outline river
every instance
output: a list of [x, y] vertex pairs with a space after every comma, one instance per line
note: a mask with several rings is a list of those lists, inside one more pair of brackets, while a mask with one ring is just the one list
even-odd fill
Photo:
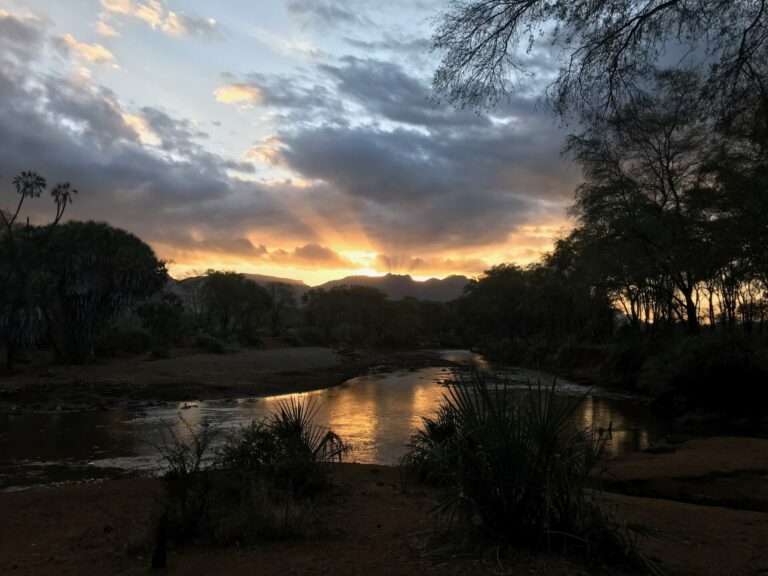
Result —
[[[362, 463], [395, 464], [404, 452], [410, 433], [419, 426], [422, 416], [432, 415], [446, 389], [439, 384], [451, 374], [447, 368], [425, 368], [413, 371], [370, 374], [351, 379], [340, 386], [306, 393], [229, 401], [191, 401], [139, 410], [119, 409], [69, 413], [0, 414], [0, 491], [76, 481], [87, 481], [137, 472], [156, 473], [161, 467], [157, 446], [162, 444], [172, 430], [184, 435], [180, 415], [192, 427], [206, 421], [223, 432], [268, 414], [280, 400], [295, 397], [314, 398], [317, 405], [316, 423], [336, 432], [352, 446], [349, 460]], [[584, 397], [575, 415], [578, 425], [607, 428], [611, 424], [612, 434], [607, 448], [610, 455], [622, 455], [646, 448], [665, 431], [663, 422], [654, 415], [646, 400], [598, 388], [588, 388], [562, 380], [557, 385], [557, 394]], [[441, 351], [447, 360], [477, 363], [482, 369], [501, 372], [522, 389], [540, 380], [547, 386], [552, 377], [526, 370], [490, 366], [480, 358], [465, 351]]]

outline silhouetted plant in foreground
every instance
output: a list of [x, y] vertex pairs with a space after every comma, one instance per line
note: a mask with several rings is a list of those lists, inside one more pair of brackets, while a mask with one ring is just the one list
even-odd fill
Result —
[[425, 418], [422, 428], [412, 436], [409, 450], [402, 461], [406, 471], [425, 481], [443, 486], [448, 495], [435, 511], [447, 518], [449, 527], [486, 543], [500, 540], [512, 546], [521, 545], [581, 553], [591, 558], [640, 560], [635, 543], [643, 529], [615, 521], [608, 512], [596, 482], [595, 471], [605, 448], [606, 434], [576, 427], [573, 417], [580, 401], [555, 395], [555, 383], [550, 389], [530, 388], [527, 392], [512, 388], [506, 381], [489, 380], [477, 370], [468, 375], [456, 374], [448, 383], [444, 399], [434, 418]]
[[272, 414], [228, 434], [222, 447], [214, 451], [211, 446], [216, 433], [207, 423], [194, 430], [182, 417], [180, 423], [183, 434], [172, 433], [161, 450], [168, 467], [163, 478], [165, 489], [157, 524], [167, 530], [167, 536], [179, 544], [199, 540], [217, 544], [246, 543], [266, 539], [305, 536], [320, 529], [322, 524], [315, 515], [314, 499], [328, 486], [328, 464], [333, 461], [342, 461], [348, 447], [339, 436], [316, 425], [313, 421], [317, 408], [315, 403], [290, 400], [279, 404]]

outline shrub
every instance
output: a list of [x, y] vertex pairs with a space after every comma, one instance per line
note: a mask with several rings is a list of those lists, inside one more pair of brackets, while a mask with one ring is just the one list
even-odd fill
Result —
[[227, 352], [227, 348], [224, 342], [209, 334], [205, 333], [201, 333], [196, 337], [195, 344], [196, 347], [201, 348], [210, 353], [219, 354], [224, 354]]
[[165, 497], [160, 517], [171, 538], [181, 543], [202, 539], [215, 544], [246, 543], [264, 539], [304, 536], [317, 529], [320, 524], [311, 501], [328, 485], [327, 464], [334, 460], [341, 461], [348, 447], [334, 432], [324, 430], [313, 423], [317, 407], [312, 401], [305, 403], [292, 401], [280, 403], [272, 415], [231, 432], [226, 438], [222, 447], [214, 452], [210, 446], [216, 432], [205, 424], [195, 431], [181, 418], [183, 434], [171, 432], [170, 438], [161, 449], [168, 468], [164, 477]]
[[313, 496], [326, 486], [327, 463], [341, 461], [348, 448], [340, 437], [331, 431], [327, 431], [313, 423], [317, 410], [317, 404], [314, 399], [303, 403], [293, 399], [278, 404], [277, 410], [260, 422], [254, 421], [249, 426], [241, 428], [230, 435], [219, 454], [219, 466], [224, 469], [246, 470], [267, 477], [275, 488], [288, 491], [299, 497]]
[[447, 513], [452, 525], [465, 529], [484, 540], [499, 539], [509, 544], [544, 545], [610, 556], [634, 550], [631, 530], [612, 521], [605, 511], [600, 492], [592, 488], [594, 481], [593, 473], [603, 453], [606, 439], [603, 434], [576, 428], [572, 415], [580, 402], [554, 395], [555, 385], [550, 389], [515, 390], [504, 381], [489, 381], [477, 370], [468, 375], [457, 374], [447, 384], [446, 394], [435, 418], [425, 419], [422, 428], [412, 436], [409, 450], [402, 462], [406, 469], [417, 477], [446, 486], [448, 497], [438, 509]]
[[136, 312], [140, 318], [144, 327], [152, 334], [157, 345], [164, 347], [176, 345], [181, 341], [187, 330], [186, 320], [184, 316], [184, 308], [182, 299], [174, 293], [165, 292], [156, 300], [151, 300], [143, 303], [137, 307]]
[[[768, 377], [768, 367], [764, 358], [743, 340], [735, 337], [723, 337], [715, 335], [700, 335], [681, 340], [671, 349], [652, 358], [644, 365], [640, 378], [640, 385], [657, 398], [656, 405], [666, 412], [680, 413], [693, 408], [700, 408], [717, 411], [739, 412], [762, 411], [762, 398]], [[728, 394], [723, 393], [723, 383], [728, 383]]]

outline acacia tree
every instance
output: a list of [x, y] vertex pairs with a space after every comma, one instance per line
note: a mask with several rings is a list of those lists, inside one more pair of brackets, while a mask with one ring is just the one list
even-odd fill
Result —
[[[766, 80], [766, 63], [768, 59], [768, 7], [765, 0], [455, 0], [439, 17], [432, 44], [443, 60], [433, 80], [436, 92], [453, 103], [478, 107], [495, 104], [513, 89], [514, 77], [528, 73], [527, 54], [539, 39], [547, 39], [560, 53], [560, 72], [548, 91], [549, 101], [559, 113], [615, 109], [671, 52], [692, 53], [707, 66], [700, 98], [719, 112], [719, 116], [730, 123], [739, 123], [747, 110], [760, 110], [758, 114], [747, 114], [765, 123], [768, 118], [768, 84]], [[753, 101], [747, 109], [741, 105], [746, 95]]]
[[202, 280], [201, 291], [201, 301], [203, 314], [215, 327], [218, 332], [225, 334], [235, 330], [245, 341], [252, 341], [256, 339], [258, 326], [262, 316], [270, 309], [270, 296], [267, 290], [255, 282], [238, 273], [209, 270]]
[[627, 256], [640, 252], [650, 276], [668, 278], [674, 288], [669, 297], [681, 300], [682, 315], [692, 333], [698, 330], [697, 288], [716, 265], [710, 229], [713, 217], [712, 186], [703, 169], [708, 155], [711, 124], [700, 116], [695, 95], [698, 87], [696, 77], [689, 73], [668, 71], [656, 74], [652, 90], [638, 93], [609, 119], [592, 121], [583, 135], [570, 137], [567, 148], [583, 167], [586, 180], [577, 190], [577, 201], [573, 211], [588, 230], [602, 230], [610, 241], [627, 248]]
[[13, 372], [15, 351], [20, 346], [29, 345], [38, 339], [45, 325], [43, 311], [40, 305], [42, 290], [44, 286], [42, 263], [41, 259], [54, 228], [59, 224], [77, 192], [69, 183], [59, 183], [49, 192], [57, 210], [52, 221], [40, 229], [18, 222], [23, 208], [27, 200], [39, 198], [47, 187], [47, 180], [35, 172], [29, 171], [14, 177], [12, 184], [19, 197], [14, 212], [6, 212], [0, 209], [0, 218], [4, 226], [0, 235], [0, 318], [0, 327], [6, 348], [6, 367], [9, 372]]

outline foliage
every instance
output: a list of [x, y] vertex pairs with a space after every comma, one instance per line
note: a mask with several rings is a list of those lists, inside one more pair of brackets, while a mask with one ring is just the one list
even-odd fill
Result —
[[515, 390], [504, 381], [489, 381], [477, 370], [468, 375], [458, 373], [447, 384], [447, 391], [435, 418], [425, 418], [422, 428], [412, 436], [410, 449], [403, 460], [404, 466], [419, 477], [446, 487], [449, 495], [439, 508], [461, 527], [503, 540], [507, 543], [554, 547], [609, 557], [620, 557], [633, 552], [630, 527], [618, 525], [607, 515], [599, 490], [594, 489], [594, 472], [604, 450], [605, 438], [602, 433], [576, 427], [572, 418], [579, 402], [555, 395], [555, 384], [549, 389]]
[[314, 399], [302, 402], [292, 399], [279, 402], [276, 410], [261, 422], [255, 421], [231, 434], [219, 454], [219, 463], [222, 468], [242, 470], [264, 475], [275, 488], [291, 492], [294, 496], [305, 497], [314, 495], [325, 486], [327, 470], [322, 466], [333, 461], [341, 461], [348, 448], [339, 436], [331, 431], [326, 431], [313, 423], [318, 407]]
[[333, 432], [323, 430], [313, 423], [317, 405], [293, 400], [281, 403], [273, 413], [261, 421], [256, 421], [229, 434], [221, 448], [215, 452], [210, 448], [216, 432], [205, 423], [197, 431], [181, 418], [181, 433], [171, 431], [170, 440], [160, 449], [168, 466], [164, 479], [166, 490], [162, 513], [169, 535], [178, 542], [182, 543], [201, 538], [216, 544], [245, 543], [266, 539], [300, 536], [316, 530], [320, 521], [314, 514], [312, 500], [328, 486], [326, 465], [332, 461], [341, 461], [347, 449], [346, 444]]
[[213, 354], [225, 354], [227, 351], [227, 345], [221, 340], [207, 333], [199, 333], [195, 340], [195, 346]]
[[205, 324], [199, 327], [205, 330], [209, 329], [218, 334], [236, 333], [244, 342], [252, 342], [258, 339], [257, 331], [262, 317], [271, 309], [271, 296], [267, 289], [239, 273], [209, 270], [204, 277], [200, 290], [200, 303]]
[[43, 275], [42, 260], [47, 248], [47, 242], [51, 233], [64, 216], [67, 207], [78, 192], [67, 183], [59, 183], [50, 191], [56, 210], [53, 220], [41, 230], [30, 226], [28, 220], [25, 226], [18, 223], [22, 208], [28, 200], [40, 197], [47, 187], [46, 179], [34, 172], [23, 172], [13, 179], [12, 184], [19, 197], [15, 210], [7, 212], [0, 208], [0, 218], [5, 227], [0, 232], [0, 338], [6, 346], [6, 364], [9, 372], [13, 370], [14, 351], [17, 347], [30, 345], [39, 340], [44, 331], [46, 319], [40, 303], [44, 298], [45, 279]]
[[44, 259], [44, 269], [47, 276], [44, 307], [53, 339], [58, 349], [68, 361], [76, 363], [88, 362], [94, 358], [94, 343], [109, 329], [120, 313], [129, 309], [132, 305], [149, 297], [162, 287], [167, 277], [164, 265], [155, 256], [151, 248], [132, 234], [103, 223], [89, 222], [68, 222], [57, 227], [51, 235]]
[[[695, 338], [683, 338], [676, 342], [667, 350], [650, 359], [644, 366], [639, 377], [639, 385], [654, 395], [657, 407], [666, 413], [674, 415], [696, 408], [719, 412], [727, 411], [760, 416], [764, 412], [762, 403], [768, 378], [768, 357], [764, 351], [756, 352], [743, 338], [706, 334]], [[727, 394], [723, 389], [723, 382], [728, 382]]]
[[268, 284], [267, 288], [269, 299], [269, 320], [272, 337], [278, 337], [296, 308], [296, 299], [293, 289], [290, 285], [279, 282], [273, 282]]
[[167, 347], [180, 344], [187, 330], [187, 324], [184, 312], [184, 305], [182, 299], [177, 295], [170, 292], [163, 292], [159, 297], [143, 302], [135, 310], [145, 328], [152, 334], [155, 344], [163, 347]]
[[547, 92], [555, 109], [564, 115], [572, 110], [590, 115], [594, 110], [606, 114], [630, 100], [649, 72], [658, 67], [671, 50], [682, 56], [671, 58], [680, 69], [699, 64], [706, 78], [696, 96], [702, 110], [708, 109], [730, 126], [748, 123], [761, 128], [765, 136], [768, 107], [765, 90], [768, 14], [762, 1], [654, 0], [643, 2], [636, 0], [468, 0], [453, 3], [440, 15], [432, 43], [443, 59], [433, 79], [436, 92], [453, 103], [475, 107], [494, 104], [510, 93], [515, 73], [525, 77], [538, 60], [530, 57], [537, 41], [548, 38], [560, 57], [559, 75]]

